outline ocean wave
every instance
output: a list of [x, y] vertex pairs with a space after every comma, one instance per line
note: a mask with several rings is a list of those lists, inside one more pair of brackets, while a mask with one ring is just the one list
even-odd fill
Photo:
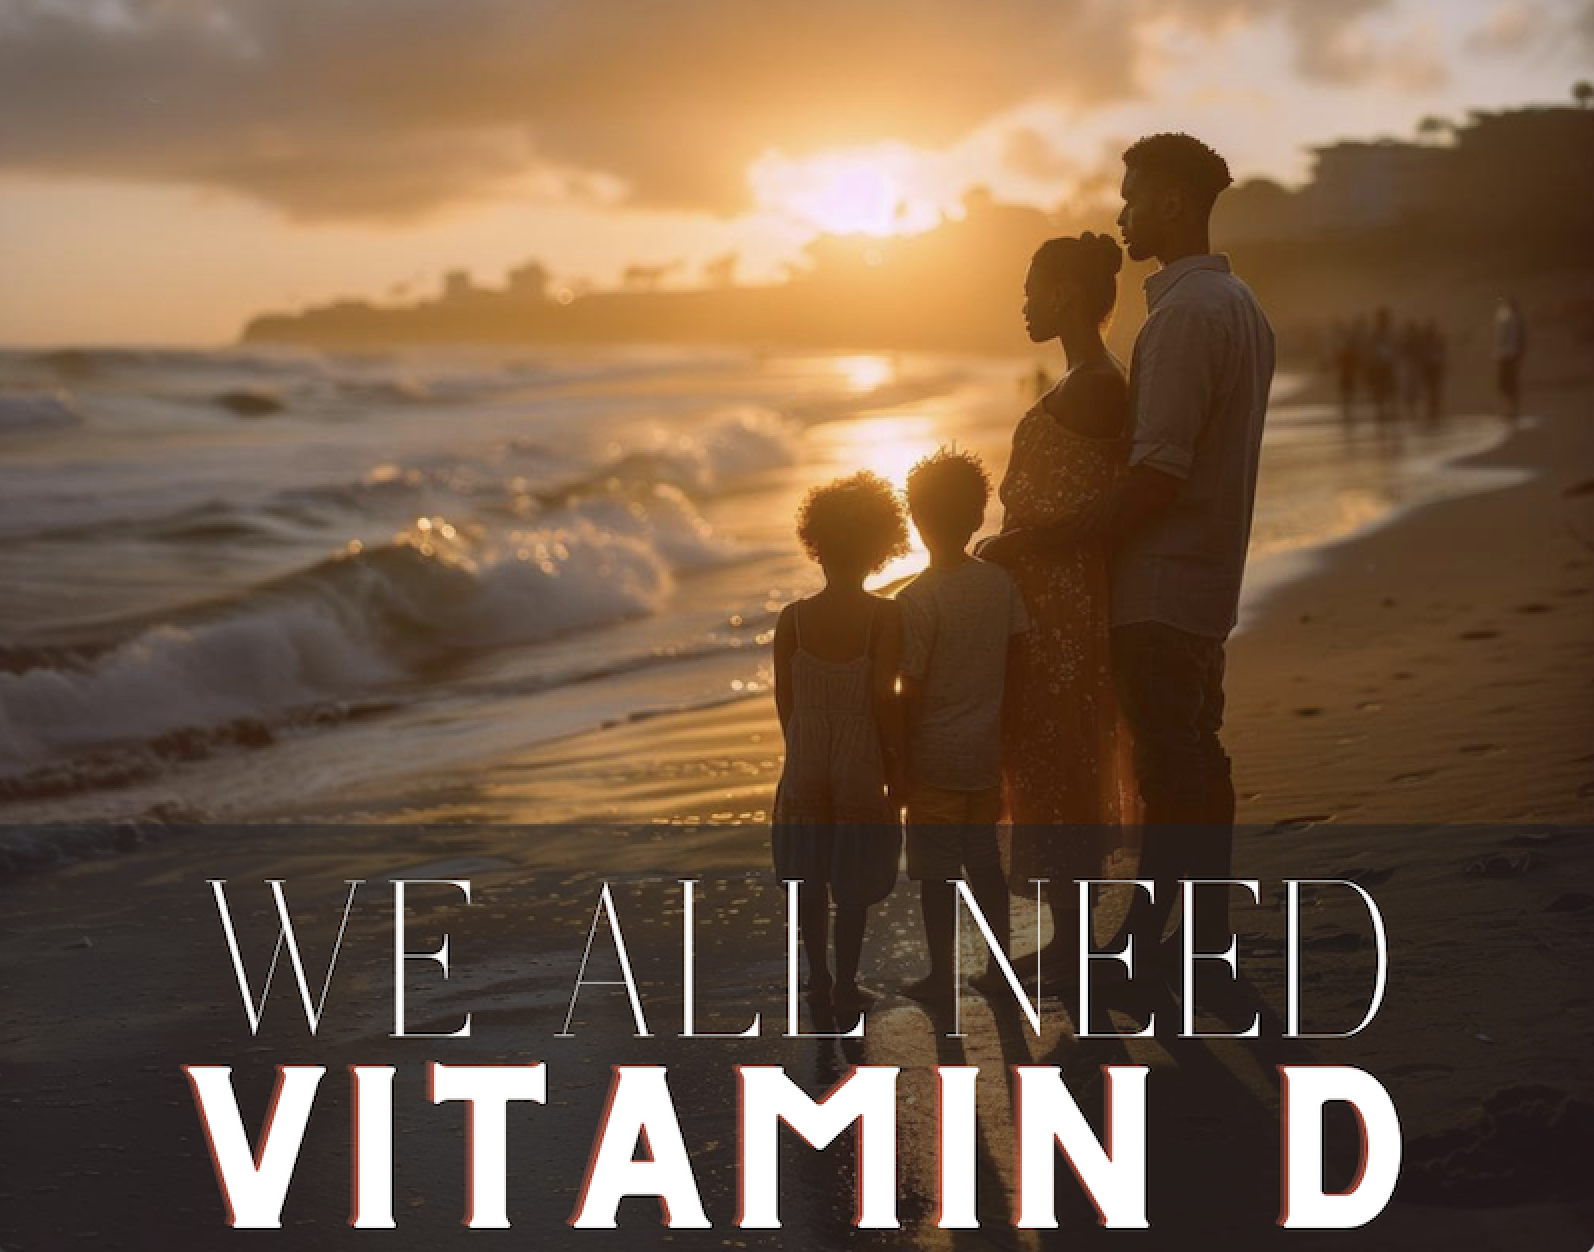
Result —
[[0, 881], [108, 854], [132, 851], [154, 841], [161, 829], [158, 821], [143, 823], [15, 826], [0, 829]]
[[634, 448], [613, 441], [605, 447], [606, 459], [589, 472], [556, 484], [539, 494], [544, 503], [557, 505], [609, 483], [625, 482], [673, 486], [700, 498], [747, 488], [756, 474], [794, 464], [800, 454], [800, 429], [791, 421], [767, 409], [747, 408], [725, 413], [698, 431], [673, 433], [657, 427], [648, 431]]
[[83, 419], [70, 393], [62, 389], [42, 391], [16, 391], [0, 392], [0, 434], [69, 428], [81, 425]]
[[231, 597], [170, 616], [84, 658], [0, 674], [0, 754], [31, 771], [52, 757], [129, 743], [147, 743], [178, 731], [263, 723], [333, 700], [402, 683], [424, 665], [459, 651], [539, 642], [575, 631], [597, 629], [658, 611], [673, 589], [676, 574], [737, 557], [735, 548], [718, 539], [679, 489], [658, 485], [646, 491], [581, 499], [532, 526], [497, 535], [427, 517], [391, 544], [347, 553]]
[[134, 373], [187, 373], [207, 375], [241, 373], [288, 376], [323, 370], [327, 364], [318, 353], [278, 348], [266, 351], [228, 351], [169, 349], [73, 347], [34, 352], [8, 352], [0, 355], [0, 363], [11, 369], [37, 374], [48, 374], [67, 381], [84, 381]]
[[614, 442], [599, 450], [597, 462], [584, 466], [561, 462], [543, 440], [516, 437], [478, 456], [435, 455], [424, 463], [381, 462], [344, 481], [283, 487], [261, 502], [218, 498], [186, 503], [167, 512], [135, 514], [116, 501], [71, 501], [71, 512], [88, 515], [66, 520], [58, 506], [51, 521], [14, 514], [0, 522], [0, 533], [9, 539], [38, 538], [91, 541], [102, 535], [193, 545], [235, 542], [303, 542], [393, 528], [440, 503], [451, 512], [468, 510], [488, 520], [537, 523], [577, 504], [664, 486], [704, 499], [744, 488], [757, 473], [794, 463], [799, 454], [799, 432], [790, 422], [765, 410], [747, 409], [724, 414], [698, 431], [672, 435], [653, 428], [630, 449]]
[[289, 408], [314, 412], [329, 407], [345, 413], [351, 406], [377, 416], [386, 408], [423, 403], [460, 403], [534, 385], [542, 379], [542, 373], [528, 366], [445, 358], [397, 361], [390, 358], [363, 355], [327, 354], [305, 349], [190, 351], [173, 349], [70, 348], [41, 352], [0, 351], [0, 378], [26, 386], [65, 386], [113, 390], [132, 383], [146, 394], [162, 395], [173, 402], [205, 404], [243, 416], [264, 416], [263, 405], [278, 413]]
[[213, 401], [218, 407], [240, 418], [259, 418], [281, 414], [289, 407], [288, 402], [281, 394], [270, 389], [255, 387], [251, 388], [234, 388], [214, 395]]

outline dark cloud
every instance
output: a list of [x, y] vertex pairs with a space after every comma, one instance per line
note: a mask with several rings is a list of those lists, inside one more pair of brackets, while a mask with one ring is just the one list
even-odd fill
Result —
[[1332, 13], [1363, 14], [1382, 0], [1027, 0], [678, 0], [0, 0], [0, 169], [196, 185], [238, 192], [302, 217], [404, 217], [501, 190], [535, 173], [551, 195], [590, 194], [612, 184], [642, 204], [735, 211], [746, 203], [745, 166], [770, 146], [790, 153], [885, 138], [942, 146], [1005, 109], [1042, 97], [1086, 104], [1125, 97], [1136, 90], [1134, 20], [1151, 12], [1209, 24], [1283, 11], [1302, 37], [1303, 67], [1332, 75], [1344, 70], [1306, 47], [1340, 28]]

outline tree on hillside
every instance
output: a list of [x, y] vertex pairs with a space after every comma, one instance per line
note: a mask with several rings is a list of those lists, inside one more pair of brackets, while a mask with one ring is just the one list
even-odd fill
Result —
[[1587, 109], [1594, 100], [1594, 85], [1586, 80], [1577, 82], [1572, 90], [1572, 95], [1580, 108]]
[[1445, 118], [1429, 114], [1421, 119], [1417, 127], [1418, 136], [1426, 142], [1441, 143], [1454, 137], [1454, 124]]

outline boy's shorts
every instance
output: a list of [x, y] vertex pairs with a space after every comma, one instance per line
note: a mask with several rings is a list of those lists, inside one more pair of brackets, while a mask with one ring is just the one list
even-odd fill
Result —
[[916, 783], [911, 791], [907, 807], [907, 872], [910, 879], [936, 881], [963, 878], [966, 870], [1002, 869], [996, 827], [1002, 813], [1002, 790], [1000, 786], [976, 791], [954, 791]]

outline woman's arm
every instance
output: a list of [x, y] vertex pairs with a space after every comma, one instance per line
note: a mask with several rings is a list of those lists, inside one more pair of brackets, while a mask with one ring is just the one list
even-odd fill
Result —
[[1004, 533], [978, 550], [983, 559], [1008, 566], [1027, 554], [1064, 550], [1084, 542], [1097, 541], [1113, 546], [1172, 505], [1183, 480], [1147, 465], [1132, 468], [1114, 489], [1072, 520], [1051, 525], [1025, 528]]
[[782, 609], [777, 621], [773, 643], [774, 694], [778, 717], [784, 735], [791, 717], [793, 704], [791, 668], [796, 646], [795, 628], [793, 621], [793, 606], [789, 605]]

